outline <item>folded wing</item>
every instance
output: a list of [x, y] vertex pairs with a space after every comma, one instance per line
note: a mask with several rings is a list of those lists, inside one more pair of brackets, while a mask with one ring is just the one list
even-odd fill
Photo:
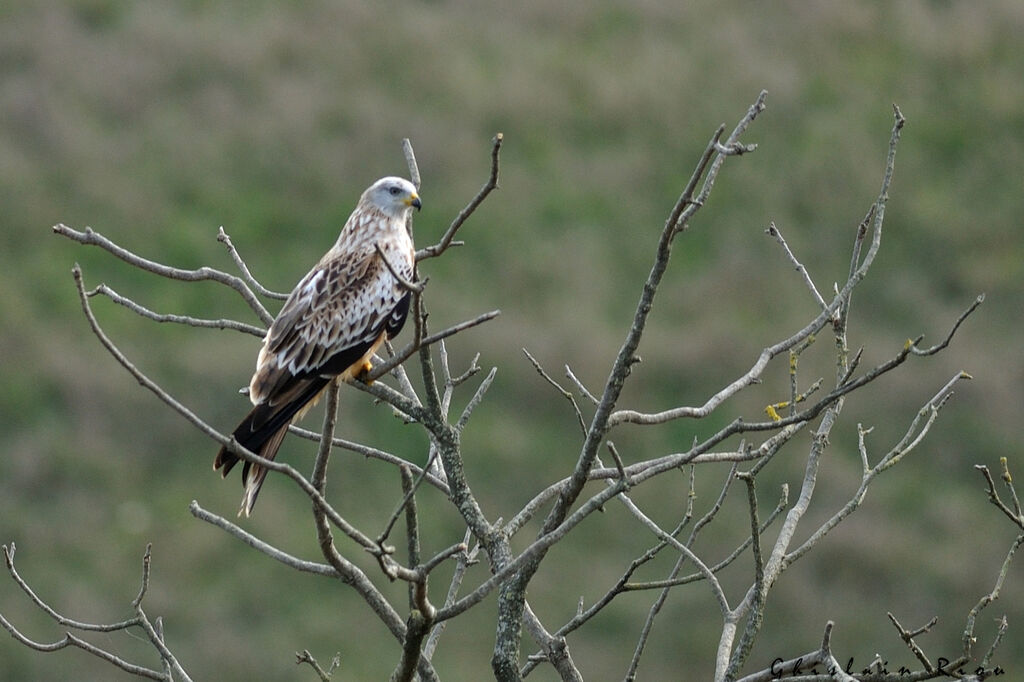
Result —
[[[404, 278], [412, 279], [412, 257], [390, 258], [386, 266], [373, 243], [361, 248], [347, 250], [333, 249], [303, 278], [289, 297], [266, 335], [250, 385], [249, 395], [254, 407], [232, 434], [239, 444], [267, 459], [274, 459], [289, 425], [315, 404], [328, 384], [337, 377], [348, 380], [359, 374], [385, 339], [399, 333], [407, 316], [409, 305], [409, 293], [390, 272], [389, 265]], [[266, 474], [264, 467], [244, 462], [243, 483], [246, 489], [240, 512], [249, 515]], [[226, 476], [240, 458], [222, 447], [213, 465]]]

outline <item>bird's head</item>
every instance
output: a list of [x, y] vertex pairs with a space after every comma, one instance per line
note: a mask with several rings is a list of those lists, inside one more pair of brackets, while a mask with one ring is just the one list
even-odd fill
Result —
[[365, 191], [361, 199], [361, 203], [365, 203], [377, 208], [386, 214], [399, 218], [412, 208], [421, 209], [421, 201], [414, 185], [408, 180], [398, 177], [386, 177], [377, 181]]

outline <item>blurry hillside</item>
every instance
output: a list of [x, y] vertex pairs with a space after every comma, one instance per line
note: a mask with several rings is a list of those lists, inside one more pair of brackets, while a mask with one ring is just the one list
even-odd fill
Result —
[[[566, 362], [593, 388], [602, 383], [628, 323], [663, 221], [716, 125], [735, 122], [764, 87], [769, 108], [745, 136], [758, 152], [727, 163], [711, 200], [679, 243], [636, 371], [648, 389], [625, 397], [638, 410], [696, 403], [749, 367], [759, 350], [801, 326], [815, 305], [763, 229], [773, 219], [824, 291], [845, 274], [854, 229], [878, 191], [894, 101], [907, 116], [880, 256], [855, 301], [851, 344], [865, 346], [865, 364], [883, 360], [918, 333], [935, 343], [980, 291], [988, 297], [945, 354], [918, 361], [845, 407], [813, 513], [823, 519], [857, 487], [856, 423], [876, 426], [871, 438], [881, 452], [900, 435], [919, 406], [960, 368], [971, 373], [920, 450], [874, 486], [863, 509], [785, 577], [772, 598], [755, 660], [798, 654], [818, 644], [826, 618], [836, 619], [835, 647], [865, 663], [877, 652], [897, 664], [911, 662], [884, 615], [889, 609], [910, 627], [943, 616], [927, 647], [952, 659], [967, 610], [990, 588], [1014, 530], [987, 502], [973, 463], [995, 465], [1001, 455], [1023, 476], [1019, 426], [1024, 394], [1021, 310], [1024, 306], [1024, 49], [1024, 5], [1018, 2], [797, 3], [527, 2], [497, 10], [463, 0], [404, 3], [41, 1], [0, 6], [0, 460], [0, 542], [17, 542], [19, 569], [52, 605], [84, 620], [114, 620], [128, 615], [146, 542], [155, 543], [149, 614], [164, 616], [168, 641], [197, 680], [313, 679], [293, 666], [292, 652], [307, 648], [323, 661], [340, 651], [343, 679], [380, 679], [390, 671], [397, 651], [368, 652], [366, 642], [387, 640], [360, 602], [342, 586], [289, 572], [189, 516], [189, 500], [233, 516], [241, 487], [210, 472], [215, 447], [136, 384], [100, 347], [81, 315], [69, 269], [80, 261], [89, 287], [102, 282], [158, 311], [253, 320], [239, 300], [213, 285], [160, 281], [51, 234], [53, 223], [89, 226], [143, 255], [175, 266], [233, 268], [215, 234], [222, 225], [265, 286], [287, 291], [330, 244], [362, 189], [381, 175], [406, 173], [399, 140], [411, 137], [423, 176], [424, 210], [415, 218], [418, 242], [431, 243], [486, 178], [490, 137], [505, 133], [501, 186], [463, 230], [467, 245], [425, 265], [432, 319], [438, 326], [500, 307], [502, 317], [461, 337], [450, 350], [457, 367], [482, 351], [481, 365], [499, 367], [497, 381], [466, 436], [471, 480], [492, 517], [507, 516], [576, 461], [577, 445], [568, 408], [537, 376], [519, 351], [525, 346], [555, 375]], [[129, 356], [191, 408], [228, 430], [246, 408], [236, 389], [249, 381], [258, 341], [234, 333], [158, 326], [97, 299], [100, 319]], [[620, 679], [650, 595], [640, 595], [602, 618], [571, 646], [589, 680]], [[292, 486], [270, 479], [248, 528], [302, 556], [318, 557], [309, 509]], [[0, 679], [126, 679], [80, 652], [34, 654], [1, 639]], [[445, 680], [486, 679], [493, 631], [486, 605], [474, 621], [452, 625], [435, 661]], [[356, 391], [344, 391], [340, 432], [423, 461], [424, 443]], [[392, 472], [353, 457], [339, 457], [330, 488], [343, 511], [373, 528], [392, 508], [359, 517], [358, 507], [397, 488]], [[641, 669], [644, 679], [707, 678], [710, 641], [676, 639], [662, 626]], [[998, 661], [1024, 676], [1024, 566], [1017, 558], [1001, 599], [984, 617], [1008, 613], [1010, 630]], [[579, 591], [594, 599], [629, 559], [604, 546], [609, 530], [595, 525], [590, 553], [561, 551], [560, 562], [597, 561]], [[685, 423], [658, 430], [624, 429], [616, 438], [624, 452], [680, 452], [708, 425]], [[0, 610], [41, 640], [60, 636], [0, 577]], [[573, 614], [579, 594], [553, 594], [540, 575], [531, 592], [554, 625]], [[715, 617], [710, 599], [670, 599], [665, 623]], [[760, 416], [764, 391], [728, 405], [720, 419]], [[803, 451], [775, 465], [776, 483], [800, 481]], [[455, 518], [432, 519], [434, 549], [451, 544]], [[299, 466], [307, 462], [313, 446], [296, 440], [281, 453]], [[124, 638], [103, 642], [129, 656], [145, 647]], [[704, 480], [701, 501], [707, 504], [719, 482]], [[785, 367], [771, 374], [785, 398]], [[683, 506], [683, 485], [664, 504]], [[420, 511], [444, 504], [425, 494]], [[823, 348], [821, 375], [833, 372]]]

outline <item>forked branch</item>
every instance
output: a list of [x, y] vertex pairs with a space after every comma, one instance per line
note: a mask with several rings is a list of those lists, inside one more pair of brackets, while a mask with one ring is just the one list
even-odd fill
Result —
[[[0, 623], [17, 642], [37, 651], [50, 653], [69, 647], [76, 647], [128, 673], [149, 679], [171, 681], [175, 678], [189, 682], [191, 679], [164, 642], [159, 619], [151, 621], [144, 611], [142, 604], [149, 586], [151, 558], [151, 546], [147, 545], [143, 560], [142, 579], [138, 595], [130, 602], [136, 616], [119, 622], [103, 624], [81, 621], [62, 615], [37, 596], [15, 568], [14, 560], [16, 548], [12, 542], [2, 548], [7, 568], [13, 580], [28, 596], [35, 606], [61, 626], [68, 629], [63, 638], [52, 642], [38, 642], [29, 638], [21, 632], [0, 613]], [[140, 629], [160, 656], [163, 670], [157, 670], [130, 662], [111, 651], [93, 644], [75, 634], [71, 630], [98, 633], [128, 632], [134, 628]]]

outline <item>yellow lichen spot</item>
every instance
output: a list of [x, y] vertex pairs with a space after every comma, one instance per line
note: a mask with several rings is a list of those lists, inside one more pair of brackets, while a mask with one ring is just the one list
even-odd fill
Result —
[[765, 409], [765, 411], [772, 420], [776, 422], [781, 421], [781, 418], [776, 409], [776, 405], [768, 405]]
[[903, 349], [904, 351], [908, 351], [909, 350], [914, 346], [914, 342], [912, 339], [908, 338], [905, 342]]

